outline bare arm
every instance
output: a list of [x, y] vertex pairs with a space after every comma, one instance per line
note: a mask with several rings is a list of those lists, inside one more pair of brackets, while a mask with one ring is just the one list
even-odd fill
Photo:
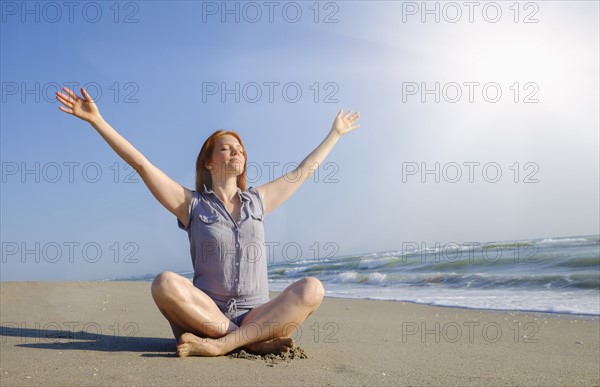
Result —
[[68, 95], [58, 92], [56, 97], [65, 107], [59, 106], [60, 110], [77, 117], [91, 124], [114, 151], [126, 162], [136, 170], [156, 199], [168, 210], [172, 213], [186, 226], [189, 221], [189, 204], [193, 193], [170, 178], [146, 159], [144, 155], [140, 152], [104, 120], [94, 102], [85, 89], [82, 86], [81, 90], [83, 98], [81, 98], [67, 88], [62, 88]]
[[357, 112], [351, 115], [352, 109], [345, 114], [341, 108], [333, 123], [331, 130], [327, 136], [300, 164], [296, 169], [276, 179], [257, 188], [262, 197], [265, 207], [265, 212], [268, 213], [283, 203], [310, 177], [331, 151], [341, 136], [354, 129], [360, 126], [356, 121], [360, 118], [360, 114]]

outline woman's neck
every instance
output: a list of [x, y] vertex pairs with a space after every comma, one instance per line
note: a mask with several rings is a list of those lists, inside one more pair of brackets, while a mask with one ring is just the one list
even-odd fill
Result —
[[229, 203], [234, 201], [237, 195], [238, 186], [237, 185], [237, 177], [220, 180], [213, 179], [212, 191], [220, 198], [223, 203]]

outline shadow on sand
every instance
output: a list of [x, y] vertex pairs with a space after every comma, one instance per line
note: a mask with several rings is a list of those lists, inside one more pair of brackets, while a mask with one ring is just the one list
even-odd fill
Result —
[[[133, 329], [126, 330], [127, 326], [115, 328], [114, 334], [103, 334], [99, 326], [89, 326], [84, 330], [70, 330], [38, 328], [26, 328], [18, 326], [18, 324], [4, 323], [1, 328], [1, 337], [2, 345], [13, 344], [18, 347], [60, 350], [82, 350], [116, 352], [120, 351], [133, 352], [144, 352], [139, 356], [152, 357], [176, 357], [175, 350], [176, 342], [174, 338], [136, 337]], [[119, 333], [118, 328], [124, 330]], [[60, 328], [57, 323], [56, 328]]]

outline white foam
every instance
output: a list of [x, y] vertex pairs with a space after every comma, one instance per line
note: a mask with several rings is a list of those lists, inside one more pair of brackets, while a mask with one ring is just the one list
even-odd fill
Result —
[[358, 283], [358, 273], [353, 271], [349, 271], [351, 272], [344, 272], [336, 275], [332, 280], [332, 282], [337, 283], [344, 283], [348, 282], [353, 283]]
[[484, 309], [546, 312], [576, 314], [600, 315], [599, 293], [593, 290], [582, 292], [562, 292], [541, 290], [524, 292], [513, 290], [502, 290], [498, 289], [490, 290], [452, 289], [435, 287], [419, 288], [395, 286], [377, 287], [370, 285], [346, 285], [342, 283], [324, 283], [327, 296], [350, 298], [406, 301], [433, 305]]
[[558, 239], [551, 238], [547, 238], [539, 242], [539, 244], [553, 244], [568, 243], [572, 243], [577, 242], [581, 243], [590, 242], [585, 238], [556, 238]]
[[301, 267], [296, 267], [286, 268], [284, 272], [283, 271], [283, 275], [288, 276], [296, 276], [297, 274], [302, 272], [308, 269], [308, 267], [306, 266], [299, 266]]
[[371, 269], [383, 266], [396, 259], [398, 258], [394, 256], [390, 256], [390, 257], [379, 258], [375, 259], [364, 259], [360, 261], [358, 265], [358, 269]]
[[376, 272], [375, 272], [370, 274], [369, 273], [367, 282], [371, 284], [380, 284], [385, 283], [386, 280], [388, 275]]

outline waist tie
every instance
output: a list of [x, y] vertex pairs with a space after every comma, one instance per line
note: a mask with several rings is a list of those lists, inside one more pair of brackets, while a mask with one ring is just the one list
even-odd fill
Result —
[[[223, 314], [225, 314], [231, 306], [233, 312], [237, 309], [250, 309], [269, 302], [268, 294], [256, 294], [234, 297], [231, 295], [222, 295], [203, 288], [198, 288], [207, 294], [217, 305]], [[235, 310], [233, 305], [234, 301], [236, 303]]]
[[227, 313], [229, 318], [233, 318], [237, 312], [237, 300], [234, 298], [232, 298], [228, 300], [226, 305], [228, 309]]

